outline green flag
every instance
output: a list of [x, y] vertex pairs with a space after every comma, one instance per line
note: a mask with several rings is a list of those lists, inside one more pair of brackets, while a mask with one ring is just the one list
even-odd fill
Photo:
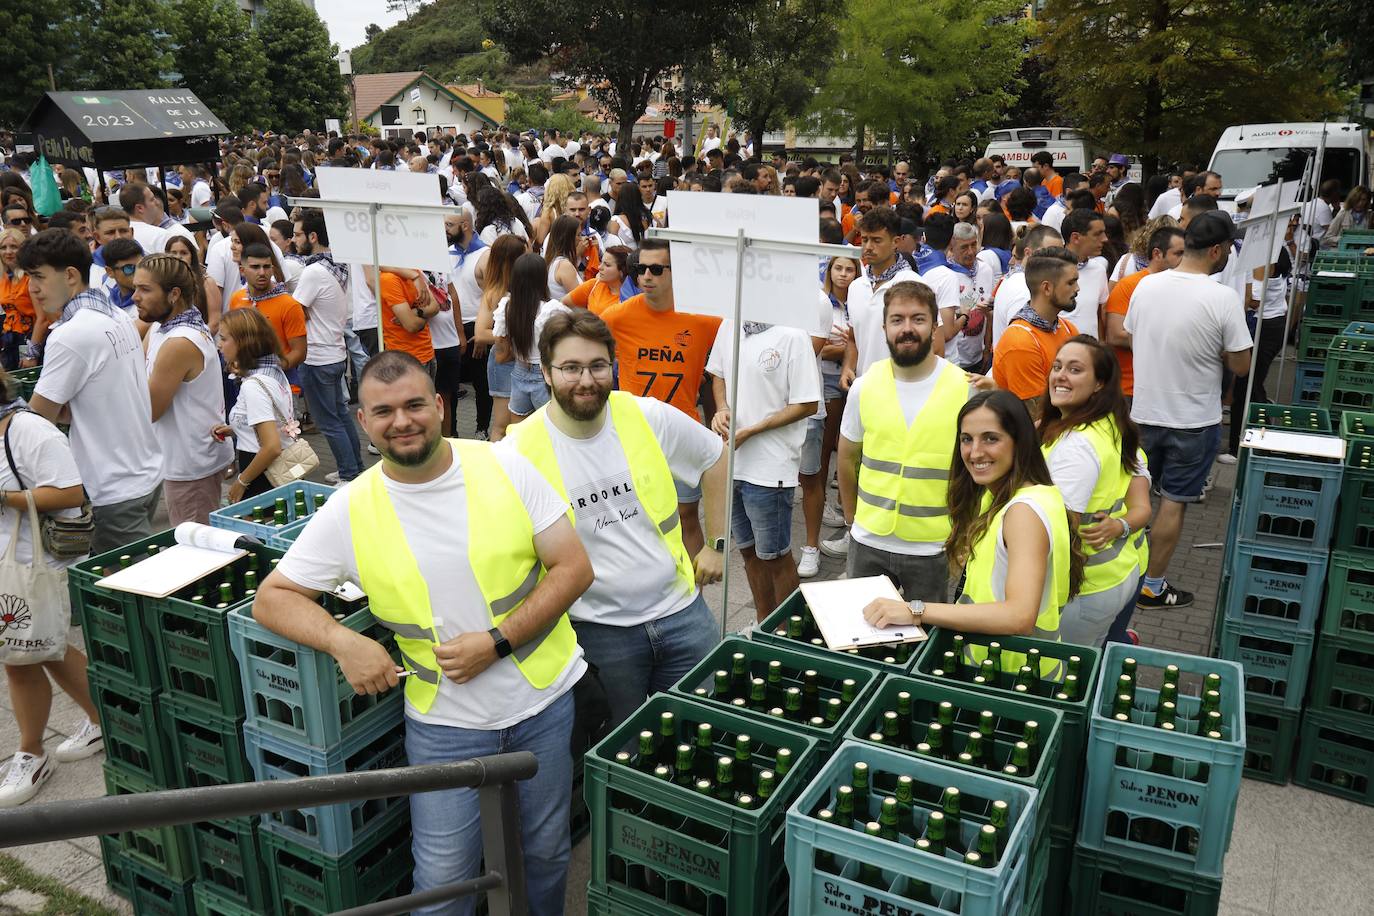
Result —
[[59, 211], [63, 207], [54, 173], [42, 152], [30, 171], [30, 179], [35, 210], [42, 216], [47, 217]]

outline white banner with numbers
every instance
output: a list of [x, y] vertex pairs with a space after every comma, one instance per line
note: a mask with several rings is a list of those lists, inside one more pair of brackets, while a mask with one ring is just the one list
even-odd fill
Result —
[[[669, 192], [669, 209], [672, 230], [730, 236], [719, 243], [671, 241], [671, 253], [674, 296], [677, 310], [733, 318], [736, 282], [736, 231], [742, 228], [748, 237], [815, 244], [818, 240], [818, 203], [817, 199], [699, 192]], [[819, 259], [815, 254], [795, 254], [746, 248], [744, 255], [741, 312], [743, 319], [803, 328], [812, 334], [828, 334], [829, 327], [812, 327], [818, 312], [816, 304], [820, 288]]]
[[[438, 178], [435, 174], [341, 168], [321, 168], [315, 173], [321, 199], [383, 204], [432, 205], [436, 208], [432, 213], [398, 212], [382, 209], [377, 214], [377, 249], [380, 265], [448, 272], [452, 267], [444, 225]], [[324, 210], [333, 256], [339, 262], [371, 264], [373, 260], [372, 235], [372, 217], [366, 205], [354, 210], [328, 208]]]

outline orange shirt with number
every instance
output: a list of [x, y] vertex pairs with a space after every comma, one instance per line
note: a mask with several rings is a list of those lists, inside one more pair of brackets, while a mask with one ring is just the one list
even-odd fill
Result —
[[601, 316], [615, 336], [620, 389], [641, 396], [652, 397], [676, 407], [692, 417], [699, 419], [696, 405], [706, 362], [721, 322], [719, 317], [676, 311], [658, 312], [649, 307], [645, 295], [641, 293], [605, 310]]
[[[1118, 314], [1124, 317], [1128, 312], [1131, 296], [1142, 279], [1149, 274], [1149, 270], [1145, 269], [1131, 274], [1120, 280], [1113, 289], [1105, 305], [1105, 311], [1110, 314]], [[1123, 394], [1133, 397], [1133, 352], [1130, 348], [1114, 347], [1115, 352], [1121, 369]]]

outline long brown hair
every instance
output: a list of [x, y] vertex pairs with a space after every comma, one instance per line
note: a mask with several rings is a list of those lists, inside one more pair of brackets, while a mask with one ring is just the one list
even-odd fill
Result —
[[517, 259], [512, 269], [509, 296], [506, 307], [506, 321], [507, 335], [516, 358], [524, 362], [530, 362], [533, 354], [537, 352], [537, 342], [534, 336], [534, 324], [542, 305], [549, 297], [546, 268], [543, 259], [535, 253], [525, 253]]
[[1067, 414], [1051, 403], [1048, 380], [1043, 401], [1044, 405], [1040, 427], [1040, 442], [1048, 446], [1069, 430], [1085, 426], [1109, 416], [1114, 420], [1120, 439], [1122, 468], [1129, 475], [1138, 474], [1140, 470], [1137, 460], [1139, 444], [1139, 430], [1130, 418], [1121, 383], [1121, 369], [1113, 351], [1093, 337], [1081, 334], [1067, 340], [1060, 350], [1069, 344], [1079, 344], [1088, 349], [1094, 377], [1101, 386], [1084, 404]]
[[496, 306], [509, 289], [511, 273], [515, 260], [528, 251], [525, 239], [509, 234], [505, 234], [498, 237], [490, 248], [485, 265], [482, 300], [482, 304], [494, 313]]
[[195, 280], [195, 290], [192, 301], [204, 318], [209, 319], [208, 305], [205, 288], [206, 277], [204, 267], [201, 262], [199, 250], [195, 244], [184, 236], [178, 234], [174, 234], [169, 236], [164, 248], [164, 253], [173, 254], [173, 245], [180, 245], [188, 251], [191, 261], [188, 266]]
[[240, 308], [225, 312], [219, 323], [219, 334], [233, 339], [237, 347], [234, 363], [230, 368], [240, 375], [254, 369], [263, 356], [282, 356], [281, 344], [275, 332], [261, 312], [254, 308]]
[[566, 258], [576, 269], [577, 261], [577, 237], [582, 224], [574, 217], [565, 214], [554, 220], [548, 236], [547, 249], [544, 255], [545, 264], [551, 265], [559, 257]]
[[[951, 567], [957, 571], [967, 564], [974, 545], [982, 539], [992, 522], [1019, 490], [1030, 485], [1054, 486], [1042, 452], [1034, 424], [1023, 402], [1009, 391], [998, 389], [975, 393], [959, 412], [957, 426], [961, 436], [963, 420], [976, 409], [985, 408], [995, 414], [1003, 431], [1012, 438], [1014, 445], [1011, 472], [987, 488], [992, 502], [984, 509], [984, 488], [973, 480], [964, 463], [958, 435], [953, 451], [946, 499], [953, 527], [944, 547]], [[1070, 596], [1076, 595], [1081, 584], [1083, 572], [1083, 555], [1076, 527], [1069, 523], [1070, 543]]]

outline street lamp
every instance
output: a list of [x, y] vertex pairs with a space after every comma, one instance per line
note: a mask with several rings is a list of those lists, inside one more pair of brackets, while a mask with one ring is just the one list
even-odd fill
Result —
[[339, 53], [337, 60], [340, 74], [346, 77], [349, 84], [351, 100], [352, 121], [355, 126], [358, 121], [356, 91], [351, 62], [351, 51], [345, 49]]

